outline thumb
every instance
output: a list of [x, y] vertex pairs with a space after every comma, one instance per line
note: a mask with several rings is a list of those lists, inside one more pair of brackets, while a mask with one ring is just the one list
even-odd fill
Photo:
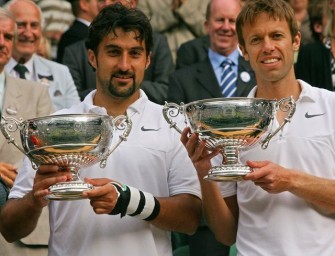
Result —
[[266, 161], [253, 161], [247, 160], [246, 162], [249, 167], [252, 168], [260, 168], [266, 165]]
[[88, 183], [93, 185], [94, 186], [104, 186], [106, 184], [111, 182], [112, 180], [105, 178], [96, 178], [92, 179], [88, 178], [85, 178], [84, 181]]

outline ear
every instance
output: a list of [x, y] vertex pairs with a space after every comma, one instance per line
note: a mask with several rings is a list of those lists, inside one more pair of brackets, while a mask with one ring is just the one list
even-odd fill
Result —
[[299, 31], [298, 34], [294, 37], [293, 44], [293, 49], [294, 51], [298, 51], [300, 47], [301, 38], [301, 34]]
[[150, 52], [146, 60], [145, 68], [146, 70], [149, 66], [151, 62], [151, 52]]
[[249, 61], [249, 56], [246, 50], [245, 51], [245, 47], [241, 46], [243, 45], [238, 44], [238, 48], [240, 51], [242, 55], [246, 61]]
[[92, 51], [94, 50], [88, 49], [88, 60], [90, 65], [96, 70], [97, 68], [97, 63], [95, 53]]
[[206, 32], [206, 34], [209, 34], [209, 27], [208, 20], [205, 20], [204, 24], [204, 28]]

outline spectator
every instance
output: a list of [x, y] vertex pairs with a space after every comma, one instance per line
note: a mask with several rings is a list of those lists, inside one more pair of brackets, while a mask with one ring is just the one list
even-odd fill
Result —
[[[190, 66], [178, 70], [170, 75], [170, 83], [168, 93], [168, 100], [178, 103], [182, 102], [186, 103], [197, 100], [216, 97], [223, 97], [222, 90], [220, 83], [222, 78], [221, 74], [223, 69], [221, 63], [228, 58], [234, 62], [233, 70], [237, 78], [236, 96], [247, 96], [249, 92], [255, 83], [255, 78], [254, 73], [250, 66], [249, 62], [245, 61], [239, 52], [236, 32], [235, 27], [235, 20], [241, 8], [242, 4], [239, 0], [226, 0], [216, 1], [212, 0], [208, 6], [206, 21], [205, 26], [209, 35], [210, 43], [210, 47], [207, 51], [207, 57], [203, 60]], [[187, 52], [191, 47], [194, 54], [183, 54], [180, 50], [180, 56], [200, 56], [188, 58], [190, 59], [201, 60], [206, 52], [204, 48], [204, 44], [202, 40], [196, 39], [189, 43], [190, 48], [183, 47]]]
[[206, 9], [209, 0], [159, 0], [161, 1], [153, 0], [140, 0], [137, 7], [142, 10], [150, 19], [154, 31], [162, 33], [166, 35], [170, 49], [171, 49], [174, 62], [176, 61], [176, 53], [180, 45], [185, 42], [200, 36], [205, 35], [205, 31], [203, 26]]
[[286, 1], [290, 4], [294, 11], [298, 24], [301, 35], [301, 44], [303, 45], [313, 41], [312, 32], [310, 28], [310, 21], [308, 12], [309, 0], [288, 0]]
[[[197, 135], [186, 136], [190, 129], [185, 129], [181, 138], [196, 168], [202, 189], [203, 205], [207, 221], [218, 239], [225, 244], [232, 244], [236, 241], [238, 255], [269, 255], [273, 256], [296, 255], [313, 256], [317, 255], [332, 256], [335, 250], [335, 202], [335, 171], [334, 167], [335, 151], [334, 139], [335, 123], [333, 112], [335, 107], [335, 93], [314, 87], [301, 80], [296, 80], [294, 72], [294, 52], [298, 51], [301, 38], [293, 10], [284, 0], [249, 0], [237, 18], [236, 25], [240, 48], [245, 58], [250, 61], [256, 75], [257, 85], [250, 93], [248, 97], [264, 98], [269, 100], [293, 97], [296, 102], [296, 111], [290, 123], [272, 139], [266, 150], [261, 149], [261, 144], [240, 153], [240, 160], [254, 170], [245, 176], [242, 181], [221, 183], [209, 182], [203, 179], [213, 164], [217, 164], [220, 157], [212, 159], [216, 152], [210, 154], [205, 148], [205, 143], [198, 143]], [[279, 112], [273, 125], [275, 131], [284, 120], [283, 113]]]
[[[14, 18], [7, 10], [0, 8], [0, 95], [1, 117], [20, 119], [28, 119], [51, 114], [54, 111], [47, 87], [38, 83], [11, 77], [6, 74], [4, 70], [6, 63], [10, 60], [16, 33], [16, 26]], [[9, 190], [12, 186], [17, 174], [17, 170], [21, 165], [22, 160], [24, 156], [15, 146], [8, 146], [8, 143], [3, 135], [0, 135], [0, 142], [0, 207], [4, 204], [7, 198]], [[18, 243], [12, 244], [8, 244], [0, 235], [0, 251], [1, 255], [26, 255], [25, 253], [32, 255], [38, 251], [39, 253], [45, 249], [36, 248], [36, 249], [24, 247]], [[20, 136], [19, 131], [9, 134], [20, 146]], [[39, 229], [42, 226], [38, 225], [38, 230], [44, 235], [48, 236], [48, 230]], [[34, 234], [28, 238], [34, 241]], [[44, 242], [44, 236], [41, 242]]]
[[[168, 126], [162, 114], [162, 107], [149, 101], [140, 87], [143, 79], [145, 69], [150, 63], [150, 53], [152, 46], [152, 31], [149, 19], [139, 9], [131, 9], [119, 4], [106, 6], [91, 23], [88, 41], [88, 54], [91, 65], [96, 68], [97, 88], [88, 95], [84, 101], [65, 110], [57, 112], [57, 114], [74, 113], [94, 113], [115, 116], [126, 113], [132, 120], [132, 129], [125, 143], [119, 146], [109, 157], [106, 168], [102, 170], [96, 165], [81, 169], [89, 177], [84, 180], [93, 185], [94, 189], [83, 192], [83, 196], [88, 199], [69, 202], [46, 201], [44, 197], [49, 194], [48, 187], [54, 183], [68, 179], [71, 173], [67, 171], [59, 172], [56, 165], [42, 165], [35, 173], [29, 164], [24, 165], [18, 176], [15, 184], [10, 193], [8, 201], [1, 212], [0, 231], [8, 241], [16, 240], [32, 231], [42, 209], [48, 205], [51, 212], [50, 216], [51, 232], [49, 247], [49, 255], [114, 255], [149, 256], [153, 255], [172, 256], [170, 231], [177, 231], [192, 234], [198, 225], [201, 210], [200, 189], [195, 172], [177, 133]], [[102, 176], [106, 178], [92, 178]]]
[[[151, 55], [151, 63], [145, 72], [144, 80], [141, 87], [145, 92], [150, 100], [158, 104], [163, 104], [167, 98], [168, 84], [168, 76], [174, 71], [174, 66], [170, 50], [164, 35], [154, 32], [153, 35], [154, 46]], [[68, 66], [78, 90], [81, 100], [91, 91], [96, 88], [96, 81], [94, 69], [89, 64], [87, 54], [87, 50], [85, 44], [85, 40], [82, 40], [66, 47], [62, 63]], [[137, 0], [125, 0], [121, 1], [109, 1], [99, 2], [99, 11], [105, 6], [115, 2], [122, 2], [122, 3], [133, 7], [137, 7]]]
[[334, 55], [335, 51], [332, 51], [332, 43], [334, 40], [331, 35], [331, 22], [334, 20], [333, 15], [330, 11], [330, 5], [328, 0], [319, 0], [316, 4], [311, 6], [313, 12], [311, 12], [311, 20], [313, 28], [318, 29], [313, 32], [316, 41], [302, 46], [299, 52], [298, 59], [295, 68], [297, 78], [304, 80], [314, 86], [332, 91], [334, 91], [335, 85], [335, 62]]
[[[176, 63], [185, 63], [185, 66], [189, 63], [190, 65], [179, 69], [170, 75], [170, 83], [168, 93], [168, 101], [179, 103], [182, 102], [187, 103], [198, 100], [210, 98], [216, 98], [236, 96], [247, 96], [250, 91], [255, 85], [255, 78], [254, 73], [251, 68], [249, 62], [245, 61], [238, 48], [238, 41], [236, 32], [235, 21], [242, 7], [242, 2], [238, 0], [211, 0], [208, 5], [206, 16], [205, 27], [209, 37], [209, 48], [205, 49], [207, 37], [195, 39], [186, 43], [178, 52], [180, 59]], [[191, 256], [210, 255], [229, 255], [229, 247], [222, 245], [215, 240], [214, 236], [204, 221], [199, 227], [195, 235], [189, 237], [190, 253]], [[229, 95], [224, 94], [225, 90], [221, 85], [224, 78], [230, 78], [222, 73], [226, 70], [221, 66], [226, 60], [230, 60], [234, 63], [233, 68], [234, 76], [236, 76], [234, 84], [236, 91]], [[199, 62], [193, 64], [191, 63], [199, 59]]]
[[41, 25], [42, 21], [41, 11], [35, 3], [29, 0], [13, 0], [8, 2], [7, 7], [14, 15], [18, 28], [18, 35], [16, 40], [15, 40], [13, 53], [11, 59], [5, 68], [6, 72], [13, 76], [25, 78], [25, 79], [37, 81], [49, 86], [49, 92], [56, 110], [69, 107], [74, 104], [80, 101], [78, 93], [68, 68], [65, 66], [46, 59], [37, 55], [37, 51], [39, 46], [42, 35], [42, 29]]
[[70, 45], [76, 42], [87, 38], [88, 34], [88, 28], [91, 22], [98, 13], [98, 0], [66, 0], [71, 3], [72, 11], [75, 17], [75, 20], [68, 30], [63, 33], [58, 44], [57, 55], [57, 62], [62, 63], [65, 48]]
[[44, 22], [43, 31], [47, 39], [50, 41], [51, 47], [52, 60], [56, 60], [57, 52], [57, 48], [61, 37], [64, 32], [69, 29], [70, 26], [73, 22], [75, 17], [74, 16], [71, 9], [71, 4], [66, 0], [40, 0], [36, 2], [41, 9], [43, 17]]

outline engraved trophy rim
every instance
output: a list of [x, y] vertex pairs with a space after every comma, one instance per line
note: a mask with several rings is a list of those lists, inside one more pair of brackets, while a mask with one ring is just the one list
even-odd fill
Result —
[[[179, 104], [166, 102], [163, 108], [163, 115], [170, 127], [176, 129], [180, 134], [182, 131], [173, 119], [179, 115], [183, 115], [186, 127], [190, 128], [191, 133], [195, 133], [199, 134], [199, 140], [205, 140], [206, 146], [209, 150], [219, 149], [222, 156], [222, 164], [217, 166], [212, 167], [205, 179], [215, 181], [236, 181], [241, 180], [243, 176], [251, 172], [250, 167], [239, 162], [239, 150], [242, 148], [249, 148], [260, 142], [262, 149], [266, 149], [270, 140], [291, 119], [295, 111], [295, 102], [292, 96], [278, 100], [261, 98], [235, 97], [226, 98], [212, 98], [193, 101], [185, 104], [183, 102]], [[272, 131], [273, 120], [276, 116], [278, 110], [289, 113], [276, 130]]]
[[[70, 113], [68, 114], [55, 114], [22, 120], [18, 120], [14, 118], [2, 116], [1, 126], [0, 124], [1, 131], [9, 143], [11, 143], [30, 159], [34, 169], [43, 164], [54, 164], [60, 166], [60, 171], [64, 168], [68, 168], [72, 173], [73, 180], [55, 184], [49, 187], [50, 194], [47, 198], [53, 200], [72, 200], [83, 199], [82, 192], [94, 188], [91, 184], [86, 183], [79, 178], [79, 169], [99, 163], [101, 168], [105, 167], [108, 156], [119, 146], [121, 142], [126, 140], [130, 132], [132, 125], [131, 121], [128, 116], [122, 115], [115, 117], [105, 115], [90, 113]], [[18, 131], [20, 139], [21, 146], [11, 137], [10, 133]], [[117, 141], [112, 139], [117, 130], [124, 130]]]

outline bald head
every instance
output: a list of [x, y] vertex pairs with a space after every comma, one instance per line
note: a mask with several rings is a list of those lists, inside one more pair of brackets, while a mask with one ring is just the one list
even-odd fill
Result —
[[17, 27], [17, 37], [14, 43], [13, 57], [16, 61], [20, 63], [24, 63], [28, 61], [37, 51], [40, 43], [40, 39], [42, 35], [42, 14], [41, 10], [33, 1], [29, 0], [10, 0], [6, 6], [6, 7], [13, 15], [16, 21]]

